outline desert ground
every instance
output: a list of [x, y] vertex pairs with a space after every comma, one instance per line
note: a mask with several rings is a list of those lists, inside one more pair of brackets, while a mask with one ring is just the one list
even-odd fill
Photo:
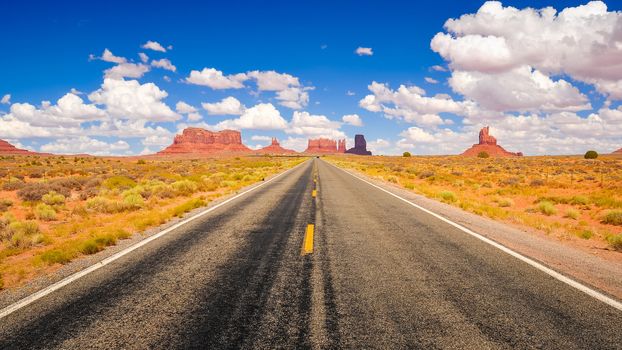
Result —
[[85, 156], [29, 156], [0, 156], [0, 289], [18, 286], [35, 277], [47, 274], [76, 258], [96, 253], [148, 228], [160, 225], [193, 209], [207, 205], [211, 201], [291, 167], [303, 161], [303, 157], [261, 157], [237, 156], [195, 159], [191, 157], [179, 158], [105, 158]]

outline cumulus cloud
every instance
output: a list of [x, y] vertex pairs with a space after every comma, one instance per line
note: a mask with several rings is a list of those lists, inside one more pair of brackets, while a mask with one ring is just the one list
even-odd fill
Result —
[[239, 118], [235, 119], [225, 120], [217, 124], [215, 128], [222, 129], [244, 129], [273, 130], [281, 130], [287, 128], [287, 121], [281, 116], [279, 111], [270, 103], [261, 103], [248, 109], [247, 108]]
[[380, 138], [378, 138], [378, 139], [367, 142], [367, 149], [371, 151], [374, 154], [382, 154], [391, 146], [391, 142], [387, 140]]
[[[559, 14], [552, 6], [541, 9], [505, 7], [498, 1], [488, 1], [474, 14], [466, 14], [457, 19], [450, 19], [445, 24], [446, 33], [438, 33], [431, 42], [431, 47], [449, 62], [450, 68], [455, 71], [493, 75], [521, 70], [535, 70], [546, 76], [566, 75], [576, 80], [594, 85], [598, 91], [614, 99], [622, 98], [622, 48], [621, 42], [622, 12], [608, 11], [606, 4], [601, 1], [593, 1], [581, 6], [565, 8]], [[509, 91], [508, 94], [524, 93], [522, 91]]]
[[190, 74], [186, 79], [186, 82], [197, 85], [206, 86], [216, 90], [223, 89], [239, 89], [244, 87], [243, 82], [248, 79], [247, 75], [243, 73], [225, 76], [222, 71], [217, 70], [213, 68], [204, 68], [202, 71], [192, 70]]
[[11, 96], [10, 94], [5, 94], [0, 100], [0, 104], [10, 104]]
[[357, 126], [363, 126], [363, 123], [360, 117], [356, 114], [348, 114], [350, 115], [345, 115], [342, 117], [342, 121], [350, 125]]
[[82, 98], [72, 93], [67, 93], [57, 101], [57, 105], [52, 105], [50, 102], [44, 101], [39, 109], [28, 103], [16, 103], [11, 106], [9, 116], [34, 127], [54, 127], [58, 126], [65, 127], [79, 127], [81, 123], [100, 119], [106, 116], [106, 113], [92, 104], [85, 104]]
[[300, 83], [298, 78], [286, 73], [279, 73], [275, 71], [252, 71], [247, 73], [248, 77], [253, 78], [257, 83], [258, 89], [261, 91], [280, 91], [288, 89], [291, 85], [295, 87], [300, 86]]
[[91, 101], [99, 105], [105, 105], [105, 109], [111, 116], [126, 119], [157, 121], [174, 121], [182, 118], [179, 114], [170, 109], [162, 100], [168, 96], [167, 92], [159, 89], [159, 87], [153, 83], [140, 84], [137, 80], [127, 80], [105, 79], [100, 89], [96, 90], [88, 96]]
[[187, 120], [191, 122], [196, 122], [202, 120], [203, 117], [198, 113], [191, 113], [187, 114]]
[[244, 113], [245, 107], [241, 102], [234, 97], [229, 96], [225, 98], [219, 102], [213, 103], [202, 103], [202, 107], [210, 114], [215, 115], [240, 115]]
[[106, 48], [102, 54], [101, 58], [100, 58], [102, 61], [120, 64], [127, 62], [127, 59], [123, 57], [115, 56], [110, 50]]
[[294, 111], [292, 118], [286, 131], [289, 134], [302, 135], [312, 137], [341, 138], [345, 138], [345, 134], [340, 130], [341, 124], [340, 122], [333, 121], [323, 115], [313, 115], [305, 111]]
[[425, 96], [426, 92], [422, 88], [415, 86], [408, 86], [402, 85], [396, 90], [392, 90], [385, 84], [378, 83], [374, 81], [368, 87], [372, 94], [364, 97], [358, 104], [363, 108], [372, 112], [382, 112], [388, 119], [397, 118], [404, 119], [405, 121], [421, 125], [432, 126], [441, 125], [447, 123], [440, 117], [439, 113], [453, 113], [461, 115], [465, 113], [467, 106], [466, 102], [459, 102], [455, 101], [446, 95], [436, 95], [431, 97]]
[[358, 47], [355, 51], [356, 54], [360, 56], [371, 56], [373, 55], [373, 51], [372, 48], [366, 47]]
[[80, 137], [72, 138], [63, 138], [41, 146], [40, 150], [43, 152], [67, 154], [80, 154], [84, 153], [94, 155], [106, 155], [119, 154], [119, 151], [127, 151], [130, 147], [128, 143], [122, 140], [110, 143], [84, 136]]
[[164, 52], [168, 51], [161, 45], [161, 44], [155, 41], [148, 41], [140, 47], [151, 50], [155, 51]]
[[139, 57], [143, 63], [147, 63], [149, 59], [149, 56], [146, 54], [142, 52], [141, 52], [137, 54], [139, 55]]
[[176, 72], [176, 66], [173, 65], [169, 59], [163, 58], [164, 59], [157, 60], [153, 60], [152, 59], [151, 66], [171, 71]]
[[178, 101], [175, 108], [178, 113], [184, 114], [193, 113], [197, 112], [197, 109], [194, 107], [188, 104], [183, 101]]
[[307, 138], [299, 137], [291, 137], [291, 136], [287, 138], [287, 139], [279, 141], [282, 147], [300, 152], [304, 151], [307, 148], [308, 144], [308, 140]]
[[135, 78], [140, 78], [146, 73], [150, 70], [148, 66], [143, 64], [127, 63], [121, 63], [104, 71], [104, 77], [111, 79]]

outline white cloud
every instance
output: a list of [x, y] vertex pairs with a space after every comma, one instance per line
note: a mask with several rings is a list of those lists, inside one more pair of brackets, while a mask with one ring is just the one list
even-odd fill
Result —
[[622, 34], [622, 12], [608, 11], [605, 3], [600, 1], [592, 1], [585, 5], [567, 8], [558, 13], [554, 8], [548, 7], [543, 9], [504, 7], [500, 2], [490, 1], [483, 4], [477, 13], [464, 15], [457, 19], [450, 19], [445, 23], [446, 33], [438, 33], [431, 42], [431, 48], [448, 61], [451, 70], [474, 72], [490, 75], [512, 72], [523, 67], [531, 67], [546, 76], [554, 76], [566, 75], [573, 79], [594, 85], [601, 92], [615, 99], [622, 98], [622, 48], [620, 44]]
[[272, 137], [267, 136], [253, 135], [251, 138], [251, 140], [256, 141], [271, 142], [272, 138]]
[[115, 66], [104, 71], [104, 77], [111, 79], [121, 79], [126, 77], [129, 78], [141, 78], [144, 74], [150, 70], [148, 66], [143, 64], [127, 63], [122, 63]]
[[496, 74], [489, 74], [478, 72], [454, 71], [449, 81], [449, 85], [457, 92], [472, 100], [478, 101], [481, 107], [496, 111], [543, 111], [547, 112], [558, 111], [579, 111], [591, 108], [588, 98], [575, 87], [563, 79], [554, 81], [547, 76], [536, 70], [531, 70], [527, 65], [510, 71]]
[[162, 100], [168, 96], [167, 92], [159, 89], [157, 85], [150, 83], [141, 84], [135, 80], [127, 80], [105, 79], [100, 88], [89, 95], [89, 99], [96, 104], [105, 105], [107, 111], [111, 116], [126, 119], [157, 121], [175, 121], [182, 117], [168, 107]]
[[374, 154], [381, 154], [387, 150], [391, 145], [390, 141], [382, 139], [383, 138], [378, 138], [378, 139], [371, 141], [367, 142], [367, 149], [371, 151]]
[[229, 96], [225, 98], [219, 102], [213, 103], [202, 103], [202, 107], [210, 114], [215, 115], [240, 115], [244, 113], [245, 107], [241, 102], [234, 97]]
[[142, 144], [145, 146], [167, 146], [171, 144], [173, 140], [173, 136], [174, 135], [171, 134], [167, 135], [150, 135], [146, 137], [142, 140]]
[[347, 97], [348, 96], [354, 96], [356, 95], [355, 92], [353, 92], [349, 90], [346, 92]]
[[128, 143], [122, 140], [110, 143], [84, 136], [74, 138], [63, 138], [41, 146], [40, 150], [43, 152], [67, 154], [80, 154], [84, 153], [94, 155], [104, 155], [119, 154], [119, 151], [127, 151], [130, 147]]
[[361, 107], [372, 112], [383, 112], [388, 119], [397, 118], [401, 118], [408, 122], [414, 123], [419, 125], [432, 126], [442, 125], [446, 123], [438, 114], [446, 112], [461, 115], [465, 113], [466, 105], [464, 102], [457, 102], [446, 95], [438, 95], [431, 97], [426, 96], [426, 91], [416, 86], [408, 86], [402, 85], [396, 90], [392, 90], [385, 84], [378, 83], [374, 81], [368, 88], [374, 94], [365, 96], [359, 103]]
[[191, 113], [187, 114], [187, 120], [191, 122], [196, 122], [202, 120], [203, 117], [198, 113]]
[[307, 138], [297, 137], [288, 137], [287, 139], [280, 141], [280, 143], [283, 148], [290, 149], [300, 152], [302, 152], [307, 148], [308, 144], [308, 140]]
[[348, 114], [350, 115], [345, 115], [342, 117], [342, 121], [345, 123], [355, 126], [363, 126], [363, 123], [360, 117], [356, 114]]
[[309, 88], [291, 87], [284, 90], [278, 91], [277, 94], [276, 99], [280, 101], [279, 104], [286, 107], [293, 109], [301, 109], [307, 106], [309, 99], [309, 95], [307, 91]]
[[313, 137], [340, 138], [344, 138], [345, 135], [340, 129], [342, 123], [330, 120], [325, 115], [312, 115], [305, 111], [301, 112], [299, 111], [294, 111], [293, 116], [286, 131], [287, 134], [303, 135]]
[[126, 63], [127, 59], [123, 57], [115, 56], [110, 50], [106, 48], [102, 54], [101, 59], [102, 61], [115, 63], [119, 64]]
[[1, 100], [0, 98], [0, 104], [10, 104], [11, 96], [10, 94], [5, 94], [2, 98]]
[[156, 67], [164, 69], [171, 71], [176, 72], [176, 66], [173, 65], [169, 59], [163, 58], [164, 59], [156, 60], [152, 60], [151, 65], [154, 67]]
[[279, 73], [275, 71], [252, 71], [247, 73], [248, 77], [253, 78], [257, 83], [258, 89], [261, 91], [280, 91], [285, 90], [291, 87], [291, 86], [296, 87], [301, 86], [298, 78], [286, 73]]
[[142, 52], [138, 53], [138, 54], [140, 58], [143, 63], [147, 63], [149, 59], [149, 56], [146, 54]]
[[178, 101], [175, 108], [178, 113], [184, 114], [193, 113], [197, 112], [197, 109], [194, 107], [188, 104], [183, 101]]
[[432, 84], [438, 84], [439, 82], [439, 81], [430, 77], [425, 77], [424, 80], [429, 83]]
[[358, 47], [355, 51], [356, 54], [360, 56], [371, 56], [373, 55], [373, 51], [372, 48], [366, 47]]
[[248, 79], [247, 75], [243, 73], [232, 75], [224, 76], [222, 71], [217, 70], [213, 68], [205, 68], [201, 71], [192, 70], [190, 74], [186, 79], [186, 82], [197, 85], [207, 86], [213, 89], [239, 89], [244, 87], [243, 82]]
[[225, 120], [217, 124], [215, 128], [222, 129], [249, 129], [274, 130], [285, 129], [287, 126], [287, 122], [281, 116], [279, 111], [270, 103], [261, 103], [253, 107], [246, 109], [240, 117], [236, 119]]
[[148, 41], [140, 47], [143, 47], [141, 48], [162, 52], [166, 52], [167, 50], [159, 43], [155, 41]]
[[445, 72], [448, 70], [444, 67], [439, 65], [435, 65], [431, 67], [432, 70], [440, 72]]
[[57, 101], [56, 106], [44, 100], [40, 109], [30, 104], [26, 103], [16, 103], [11, 106], [9, 114], [11, 117], [35, 127], [79, 127], [81, 123], [100, 119], [106, 116], [105, 112], [99, 109], [94, 104], [85, 104], [81, 97], [71, 93], [67, 93]]

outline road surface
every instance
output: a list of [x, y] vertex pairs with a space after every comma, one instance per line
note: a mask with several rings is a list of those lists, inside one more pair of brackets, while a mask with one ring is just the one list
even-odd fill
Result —
[[[519, 348], [572, 349], [622, 349], [622, 313], [507, 254], [411, 206], [321, 160], [314, 158], [275, 180], [146, 245], [0, 320], [0, 349], [66, 348], [70, 349], [153, 348], [232, 348], [264, 349], [287, 348], [375, 348], [379, 349], [424, 348], [514, 349]], [[305, 253], [303, 245], [310, 224], [315, 225], [312, 250]]]

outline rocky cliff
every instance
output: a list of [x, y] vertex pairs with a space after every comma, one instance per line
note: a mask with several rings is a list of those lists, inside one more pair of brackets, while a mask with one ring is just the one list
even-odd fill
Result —
[[360, 155], [371, 155], [372, 153], [366, 149], [366, 141], [364, 137], [364, 135], [358, 134], [356, 135], [355, 136], [355, 146], [352, 148], [347, 150], [345, 153]]
[[276, 138], [272, 138], [271, 144], [256, 151], [256, 153], [263, 154], [289, 154], [296, 153], [296, 151], [288, 149], [281, 147], [277, 139]]
[[205, 129], [191, 127], [183, 130], [182, 134], [175, 136], [173, 144], [158, 153], [164, 155], [196, 153], [201, 154], [227, 153], [236, 152], [252, 152], [249, 148], [242, 144], [241, 135], [240, 131], [230, 130], [225, 130], [217, 132], [213, 132]]
[[622, 148], [621, 148], [618, 150], [613, 152], [613, 154], [622, 154]]
[[317, 139], [308, 139], [308, 146], [304, 153], [319, 154], [317, 153], [324, 154], [345, 153], [345, 139], [337, 141], [329, 139], [323, 138]]
[[0, 154], [3, 155], [18, 155], [22, 154], [27, 155], [37, 154], [37, 153], [17, 148], [11, 144], [6, 141], [0, 139]]
[[464, 156], [471, 156], [476, 157], [482, 152], [486, 152], [489, 156], [494, 157], [509, 157], [520, 156], [524, 155], [520, 152], [515, 153], [506, 151], [504, 148], [497, 144], [497, 140], [494, 136], [490, 135], [488, 125], [479, 131], [479, 143], [474, 145], [461, 154]]

